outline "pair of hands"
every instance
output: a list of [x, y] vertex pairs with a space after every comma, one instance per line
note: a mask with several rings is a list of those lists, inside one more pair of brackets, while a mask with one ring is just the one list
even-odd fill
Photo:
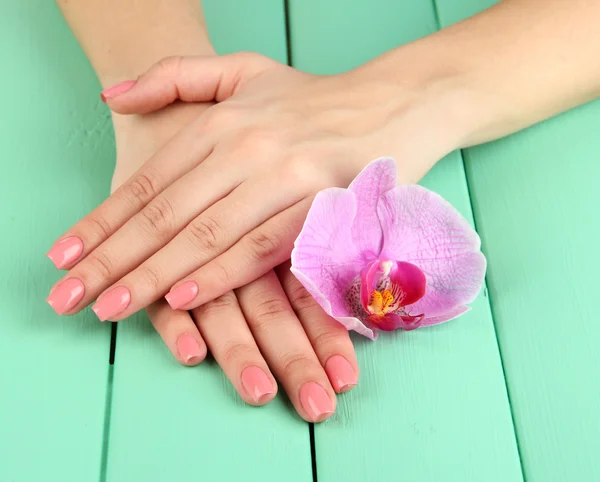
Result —
[[[366, 69], [331, 77], [311, 76], [251, 53], [219, 57], [165, 59], [139, 78], [107, 90], [102, 94], [114, 113], [150, 115], [125, 118], [114, 114], [119, 159], [113, 185], [120, 185], [109, 199], [65, 233], [48, 253], [58, 268], [70, 270], [53, 288], [48, 301], [59, 314], [75, 314], [97, 298], [93, 309], [101, 320], [119, 321], [146, 307], [152, 322], [173, 354], [184, 364], [197, 364], [205, 357], [207, 345], [245, 402], [259, 405], [271, 401], [277, 390], [274, 375], [282, 384], [300, 415], [308, 421], [322, 421], [335, 411], [335, 392], [345, 391], [357, 383], [358, 368], [348, 333], [334, 320], [327, 316], [292, 275], [286, 262], [315, 193], [329, 186], [346, 186], [368, 161], [385, 154], [412, 161], [399, 165], [405, 181], [418, 181], [440, 155], [441, 146], [418, 148], [424, 120], [423, 98], [410, 91], [400, 93]], [[149, 157], [147, 161], [129, 178], [133, 164]]]

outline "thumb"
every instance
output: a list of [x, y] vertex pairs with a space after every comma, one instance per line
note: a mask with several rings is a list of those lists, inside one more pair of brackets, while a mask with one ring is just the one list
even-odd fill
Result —
[[197, 102], [222, 101], [233, 95], [246, 81], [269, 68], [274, 62], [266, 57], [252, 53], [237, 53], [223, 56], [199, 57], [168, 57], [158, 62], [136, 80], [131, 80], [119, 83], [102, 91], [101, 98], [113, 111], [122, 114], [143, 114], [158, 110], [178, 100], [186, 102]]

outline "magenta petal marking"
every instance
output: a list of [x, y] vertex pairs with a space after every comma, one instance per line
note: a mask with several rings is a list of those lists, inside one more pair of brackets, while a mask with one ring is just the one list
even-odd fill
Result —
[[484, 280], [486, 264], [485, 258], [480, 251], [480, 238], [466, 220], [446, 201], [438, 195], [418, 185], [403, 185], [383, 194], [378, 205], [378, 212], [384, 235], [383, 249], [380, 258], [402, 260], [416, 265], [423, 271], [427, 280], [427, 288], [424, 297], [409, 307], [411, 312], [422, 313], [431, 318], [442, 316], [457, 306], [467, 304], [473, 301], [479, 292]]
[[400, 328], [406, 331], [410, 331], [419, 327], [423, 319], [423, 315], [416, 316], [404, 315], [400, 315], [393, 313], [389, 313], [384, 316], [378, 317], [371, 317], [370, 319], [377, 328], [383, 331], [392, 331]]
[[407, 262], [397, 262], [392, 268], [390, 272], [390, 278], [391, 282], [398, 285], [404, 294], [404, 296], [401, 301], [401, 306], [404, 306], [412, 304], [416, 302], [424, 296], [426, 291], [426, 278], [424, 273], [415, 265]]
[[397, 184], [396, 162], [390, 158], [379, 158], [368, 164], [358, 175], [350, 185], [348, 189], [356, 195], [357, 209], [351, 232], [354, 243], [361, 251], [366, 262], [378, 256], [381, 250], [383, 236], [380, 221], [377, 215], [377, 204], [382, 194], [394, 188]]

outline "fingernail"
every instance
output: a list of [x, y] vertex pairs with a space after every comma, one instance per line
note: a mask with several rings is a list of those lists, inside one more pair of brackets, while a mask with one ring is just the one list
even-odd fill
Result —
[[195, 364], [199, 363], [202, 359], [202, 352], [199, 345], [196, 340], [193, 336], [187, 333], [182, 333], [178, 338], [176, 343], [178, 351], [181, 357], [185, 363]]
[[325, 365], [325, 370], [335, 390], [340, 393], [350, 390], [353, 387], [357, 385], [357, 376], [351, 364], [342, 356], [338, 355], [334, 355], [328, 359]]
[[165, 297], [165, 298], [172, 309], [179, 309], [184, 306], [191, 302], [197, 295], [199, 290], [198, 285], [193, 281], [188, 281], [179, 286], [172, 289]]
[[83, 297], [85, 290], [83, 282], [75, 278], [71, 278], [60, 283], [50, 294], [46, 300], [48, 304], [52, 307], [57, 314], [61, 315], [74, 307]]
[[316, 422], [320, 422], [324, 420], [334, 413], [334, 409], [333, 404], [324, 388], [320, 385], [314, 382], [308, 382], [301, 387], [300, 394], [300, 402], [312, 421]]
[[100, 320], [100, 321], [104, 321], [119, 314], [127, 308], [131, 300], [130, 292], [125, 286], [120, 286], [102, 295], [92, 307], [92, 309]]
[[101, 98], [104, 103], [107, 99], [111, 99], [128, 91], [135, 85], [137, 81], [133, 80], [128, 80], [130, 81], [125, 81], [117, 84], [106, 89], [101, 92]]
[[76, 260], [80, 256], [83, 251], [83, 242], [78, 236], [70, 236], [55, 243], [46, 255], [53, 263], [57, 269], [61, 269]]
[[256, 366], [249, 366], [243, 370], [241, 377], [241, 381], [244, 388], [251, 396], [255, 403], [259, 403], [269, 396], [276, 392], [271, 381], [263, 370]]

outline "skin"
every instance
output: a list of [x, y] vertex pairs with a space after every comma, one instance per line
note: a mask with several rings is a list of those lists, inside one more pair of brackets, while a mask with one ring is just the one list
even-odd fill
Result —
[[218, 58], [179, 56], [160, 61], [139, 77], [131, 90], [106, 99], [112, 111], [123, 115], [155, 113], [177, 101], [192, 103], [219, 102], [193, 120], [153, 156], [103, 204], [63, 235], [81, 237], [85, 248], [64, 279], [77, 278], [85, 285], [85, 295], [69, 313], [74, 313], [118, 287], [127, 289], [132, 298], [128, 305], [107, 319], [119, 321], [165, 296], [171, 290], [191, 281], [199, 287], [198, 295], [179, 308], [194, 309], [265, 274], [286, 259], [314, 194], [327, 186], [346, 186], [371, 159], [384, 155], [396, 157], [402, 182], [416, 182], [443, 156], [454, 149], [497, 139], [600, 95], [600, 38], [597, 34], [600, 3], [586, 0], [506, 0], [485, 12], [421, 40], [396, 49], [348, 73], [326, 77], [312, 76], [253, 54], [240, 54]]
[[[192, 310], [174, 310], [162, 299], [149, 305], [146, 310], [151, 322], [179, 363], [190, 366], [200, 363], [209, 349], [244, 401], [253, 405], [264, 405], [274, 398], [277, 392], [277, 379], [302, 417], [309, 421], [322, 421], [331, 413], [317, 414], [303, 406], [299, 393], [306, 383], [318, 383], [325, 391], [334, 410], [337, 392], [349, 390], [354, 385], [341, 383], [335, 366], [327, 362], [336, 355], [348, 360], [357, 382], [359, 371], [353, 348], [347, 332], [334, 320], [326, 315], [291, 274], [285, 265], [234, 291], [228, 290], [211, 302]], [[142, 2], [106, 0], [80, 2], [60, 0], [58, 4], [86, 53], [104, 87], [149, 68], [155, 62], [168, 55], [215, 55], [207, 35], [203, 16], [198, 1], [176, 0], [168, 3], [157, 0]], [[213, 102], [184, 103], [178, 102], [151, 113], [125, 116], [113, 112], [117, 154], [117, 160], [112, 183], [113, 193], [171, 139], [211, 107]], [[242, 384], [242, 374], [247, 367], [260, 367], [273, 387], [259, 399]], [[199, 348], [190, 359], [179, 351], [177, 341], [183, 335], [191, 335]], [[138, 18], [132, 30], [131, 17]]]

